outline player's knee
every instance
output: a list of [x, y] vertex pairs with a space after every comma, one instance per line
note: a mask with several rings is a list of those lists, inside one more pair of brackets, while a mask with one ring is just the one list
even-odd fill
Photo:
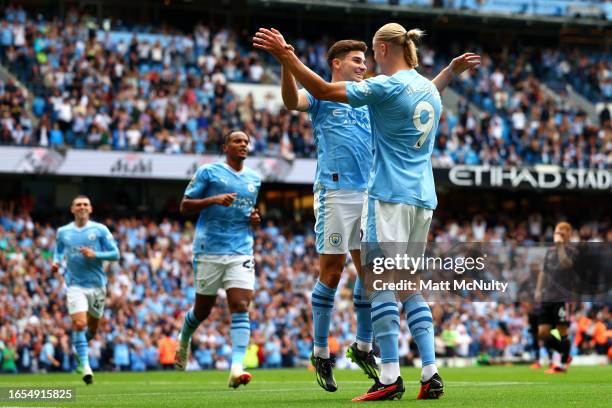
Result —
[[329, 274], [319, 276], [319, 280], [327, 286], [331, 288], [337, 288], [338, 285], [340, 280], [341, 274], [342, 273], [327, 273]]
[[541, 325], [538, 329], [538, 336], [543, 339], [548, 337], [551, 335], [549, 327], [541, 327]]
[[239, 300], [234, 300], [229, 303], [229, 307], [231, 312], [234, 313], [241, 313], [246, 312], [248, 311], [249, 301], [246, 299], [241, 299]]
[[568, 332], [568, 326], [562, 325], [556, 326], [560, 336], [567, 336]]
[[321, 266], [320, 271], [319, 280], [326, 285], [331, 288], [336, 288], [340, 280], [342, 272], [344, 265], [344, 261], [342, 257], [329, 257], [321, 260]]
[[72, 325], [73, 329], [77, 331], [81, 331], [86, 329], [87, 325], [87, 324], [86, 320], [76, 319], [77, 320], [73, 320]]
[[212, 307], [202, 306], [198, 307], [194, 307], [193, 312], [196, 318], [200, 321], [202, 321], [206, 319], [209, 315], [211, 311]]

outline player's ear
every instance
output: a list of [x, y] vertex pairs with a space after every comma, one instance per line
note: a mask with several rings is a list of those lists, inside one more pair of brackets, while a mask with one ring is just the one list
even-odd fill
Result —
[[334, 69], [339, 69], [342, 62], [339, 58], [334, 58], [332, 61], [332, 65]]

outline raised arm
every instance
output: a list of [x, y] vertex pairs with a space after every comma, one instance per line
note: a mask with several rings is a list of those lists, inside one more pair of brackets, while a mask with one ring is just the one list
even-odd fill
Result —
[[253, 39], [253, 43], [254, 47], [268, 52], [274, 56], [286, 69], [290, 71], [298, 82], [316, 99], [338, 102], [348, 103], [348, 99], [346, 93], [346, 83], [343, 81], [330, 83], [324, 80], [300, 61], [289, 46], [286, 45], [282, 36], [277, 30], [272, 31], [261, 27]]
[[473, 53], [466, 53], [453, 59], [450, 64], [439, 73], [432, 81], [440, 93], [444, 90], [452, 80], [456, 76], [467, 70], [475, 67], [480, 64], [480, 56]]
[[281, 69], [281, 89], [283, 102], [288, 109], [300, 111], [307, 111], [310, 105], [307, 97], [305, 91], [299, 91], [296, 84], [295, 79], [289, 70], [283, 65]]

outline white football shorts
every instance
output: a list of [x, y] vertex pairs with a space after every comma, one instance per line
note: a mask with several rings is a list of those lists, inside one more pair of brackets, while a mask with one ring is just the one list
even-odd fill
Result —
[[67, 290], [67, 294], [68, 310], [70, 315], [80, 312], [86, 312], [90, 315], [98, 319], [103, 316], [106, 294], [106, 287], [87, 288], [76, 286], [69, 286]]
[[315, 232], [317, 253], [322, 254], [346, 254], [351, 250], [360, 250], [360, 231], [361, 215], [366, 191], [319, 188], [314, 194]]
[[255, 263], [252, 255], [204, 255], [200, 254], [195, 256], [193, 262], [195, 281], [196, 293], [203, 295], [212, 296], [216, 295], [219, 289], [241, 288], [243, 289], [254, 290], [255, 282]]

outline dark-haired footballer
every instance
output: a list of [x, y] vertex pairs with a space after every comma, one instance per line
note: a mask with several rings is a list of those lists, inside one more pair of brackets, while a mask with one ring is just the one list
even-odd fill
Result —
[[259, 225], [261, 220], [255, 205], [261, 182], [260, 176], [244, 165], [250, 141], [246, 133], [234, 129], [224, 137], [223, 151], [227, 160], [200, 166], [187, 187], [179, 211], [184, 215], [199, 214], [193, 245], [193, 263], [195, 278], [196, 294], [194, 307], [186, 313], [179, 340], [175, 358], [175, 366], [180, 370], [185, 370], [188, 359], [191, 336], [196, 329], [209, 315], [215, 304], [218, 290], [225, 289], [232, 320], [230, 332], [232, 347], [232, 356], [229, 386], [233, 388], [250, 383], [251, 375], [243, 370], [243, 362], [250, 335], [248, 308], [253, 296], [255, 277], [253, 254], [253, 238], [251, 228]]
[[[372, 328], [370, 303], [363, 289], [361, 278], [360, 245], [360, 224], [363, 204], [372, 162], [372, 150], [370, 122], [367, 106], [354, 108], [344, 103], [319, 100], [303, 89], [298, 91], [294, 77], [289, 70], [282, 68], [282, 95], [286, 108], [308, 112], [312, 122], [317, 153], [317, 167], [313, 189], [314, 199], [316, 246], [319, 257], [320, 273], [312, 294], [312, 306], [314, 337], [314, 345], [311, 360], [314, 367], [318, 384], [327, 391], [333, 392], [338, 389], [333, 373], [334, 361], [329, 351], [328, 340], [335, 293], [349, 252], [358, 273], [354, 288], [354, 303], [357, 319], [356, 341], [347, 349], [347, 357], [361, 367], [365, 374], [376, 381], [379, 375], [372, 347]], [[327, 61], [331, 71], [333, 81], [362, 81], [367, 68], [365, 64], [367, 47], [363, 41], [341, 40], [331, 46], [327, 54]]]

